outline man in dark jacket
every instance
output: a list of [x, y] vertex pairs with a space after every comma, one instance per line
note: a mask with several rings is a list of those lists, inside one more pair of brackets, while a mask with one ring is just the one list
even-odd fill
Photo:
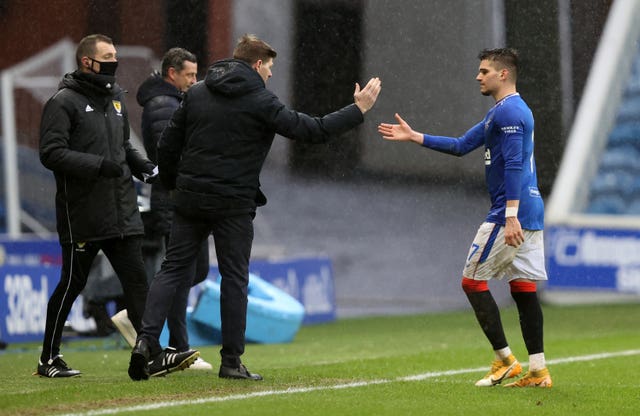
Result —
[[140, 328], [148, 288], [140, 247], [143, 227], [138, 209], [136, 193], [131, 175], [153, 172], [154, 164], [139, 154], [130, 144], [128, 116], [123, 99], [123, 91], [115, 82], [115, 73], [117, 66], [116, 51], [111, 39], [103, 35], [91, 35], [81, 39], [76, 52], [77, 70], [64, 76], [57, 93], [46, 103], [42, 115], [40, 137], [40, 159], [43, 165], [54, 172], [56, 183], [56, 206], [57, 226], [63, 261], [60, 280], [49, 300], [42, 351], [37, 370], [38, 375], [46, 377], [70, 377], [78, 375], [80, 371], [71, 369], [61, 358], [60, 347], [62, 330], [73, 303], [86, 284], [90, 267], [99, 250], [103, 251], [113, 267], [123, 287], [126, 305], [134, 327]]
[[[162, 62], [161, 73], [155, 72], [142, 83], [137, 92], [137, 101], [143, 108], [141, 129], [145, 150], [150, 160], [157, 164], [156, 153], [157, 144], [164, 129], [182, 100], [184, 94], [190, 86], [196, 82], [197, 68], [196, 57], [190, 52], [181, 48], [172, 48], [164, 55]], [[159, 181], [152, 184], [151, 201], [151, 209], [148, 222], [143, 219], [145, 223], [145, 233], [148, 237], [161, 238], [168, 236], [170, 230], [172, 211], [168, 192]]]
[[[142, 83], [137, 92], [137, 101], [143, 107], [142, 120], [142, 133], [146, 154], [156, 164], [156, 148], [162, 132], [182, 100], [184, 93], [196, 82], [197, 62], [195, 55], [183, 48], [175, 47], [166, 52], [162, 60], [161, 73], [155, 72]], [[145, 243], [142, 248], [147, 264], [147, 276], [150, 282], [159, 267], [159, 261], [164, 255], [165, 249], [168, 244], [173, 209], [170, 202], [169, 191], [158, 181], [154, 181], [151, 190], [150, 210], [141, 214], [145, 229]], [[169, 346], [168, 350], [182, 352], [189, 350], [189, 345], [186, 321], [186, 309], [179, 307], [189, 299], [175, 302], [167, 318], [167, 324], [169, 331]], [[185, 280], [185, 284], [190, 287], [200, 283], [206, 279], [209, 271], [209, 252], [208, 241], [204, 240], [192, 270], [193, 282]], [[210, 370], [212, 366], [201, 358], [197, 358], [190, 368]], [[117, 326], [130, 325], [122, 311], [112, 318]], [[120, 331], [125, 334], [133, 333], [132, 328]], [[181, 291], [180, 295], [188, 298], [189, 291]], [[135, 342], [135, 335], [130, 340], [132, 348]], [[144, 245], [152, 246], [145, 250]]]
[[147, 379], [149, 372], [147, 362], [161, 351], [158, 340], [171, 298], [183, 287], [187, 269], [193, 261], [202, 242], [213, 234], [219, 269], [222, 276], [221, 293], [222, 344], [219, 377], [240, 379], [261, 380], [261, 376], [247, 370], [240, 358], [244, 351], [247, 303], [248, 268], [253, 236], [253, 220], [257, 207], [266, 204], [266, 199], [260, 190], [259, 175], [275, 134], [309, 142], [324, 142], [362, 123], [364, 113], [373, 106], [380, 91], [380, 80], [373, 77], [362, 90], [357, 83], [354, 93], [354, 103], [323, 117], [313, 117], [287, 109], [275, 95], [265, 88], [276, 53], [268, 44], [252, 35], [244, 35], [234, 49], [234, 59], [219, 61], [209, 68], [205, 81], [192, 85], [158, 143], [158, 160], [161, 180], [168, 189], [175, 189], [175, 209], [169, 245], [161, 269], [152, 282], [143, 320], [143, 326], [131, 355], [129, 374], [133, 380]]

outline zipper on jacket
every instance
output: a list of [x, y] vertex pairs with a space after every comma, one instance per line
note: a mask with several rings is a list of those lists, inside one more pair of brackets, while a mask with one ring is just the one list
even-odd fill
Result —
[[[107, 103], [103, 109], [104, 111], [104, 116], [105, 128], [107, 131], [107, 135], [109, 154], [110, 159], [113, 155], [113, 150], [112, 146], [113, 138], [112, 130], [110, 129], [109, 118], [109, 106], [112, 105], [112, 100], [108, 97]], [[119, 190], [119, 185], [117, 184], [113, 188], [113, 194], [115, 202], [115, 207], [117, 218], [116, 222], [121, 236], [124, 236], [123, 228], [122, 213], [122, 209], [120, 205]], [[113, 178], [114, 182], [120, 178]]]

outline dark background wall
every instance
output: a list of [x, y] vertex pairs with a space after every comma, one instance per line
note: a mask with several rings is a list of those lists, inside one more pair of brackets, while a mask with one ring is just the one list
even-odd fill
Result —
[[[297, 110], [313, 115], [324, 115], [352, 102], [353, 82], [360, 79], [362, 68], [361, 52], [363, 44], [363, 1], [335, 1], [301, 0], [294, 3], [295, 36], [293, 77], [292, 81], [293, 105]], [[337, 140], [322, 146], [304, 144], [295, 142], [291, 147], [291, 166], [294, 172], [311, 174], [315, 173], [328, 174], [332, 177], [343, 177], [349, 175], [360, 159], [360, 143], [356, 131], [350, 131]]]
[[[555, 178], [569, 128], [562, 120], [571, 120], [581, 95], [611, 0], [569, 1], [570, 56], [561, 56], [558, 0], [531, 1], [504, 0], [504, 22], [494, 21], [486, 3], [465, 0], [435, 1], [427, 8], [422, 1], [404, 1], [402, 10], [392, 1], [297, 0], [282, 10], [293, 15], [292, 26], [278, 29], [292, 31], [292, 65], [289, 77], [292, 94], [290, 103], [294, 108], [319, 116], [351, 102], [354, 79], [363, 83], [372, 75], [382, 75], [385, 88], [372, 117], [388, 121], [395, 111], [408, 115], [417, 128], [447, 135], [459, 135], [486, 111], [490, 103], [474, 95], [475, 54], [480, 47], [500, 46], [491, 38], [492, 26], [504, 24], [505, 44], [519, 49], [523, 58], [518, 88], [536, 116], [536, 148], [540, 185], [543, 193], [548, 194]], [[3, 28], [0, 46], [3, 53], [0, 69], [21, 61], [66, 36], [76, 41], [88, 33], [107, 33], [117, 44], [146, 45], [159, 57], [170, 47], [183, 46], [197, 54], [201, 76], [213, 60], [229, 56], [234, 42], [230, 34], [234, 28], [233, 0], [169, 0], [146, 2], [131, 0], [52, 0], [48, 2], [5, 0], [0, 3], [0, 24]], [[474, 160], [458, 162], [433, 156], [428, 165], [402, 150], [374, 142], [377, 133], [370, 128], [347, 133], [339, 140], [322, 146], [290, 145], [286, 163], [294, 172], [310, 175], [319, 174], [335, 178], [349, 178], [354, 171], [380, 175], [436, 176], [439, 181], [452, 181], [447, 177], [476, 177], [480, 172]], [[562, 90], [562, 59], [570, 59], [571, 91]], [[573, 104], [567, 109], [561, 102], [568, 99]]]
[[[482, 151], [463, 158], [441, 157], [413, 146], [383, 142], [376, 130], [377, 122], [392, 121], [393, 112], [400, 112], [417, 130], [456, 136], [481, 119], [493, 104], [491, 98], [478, 94], [476, 55], [481, 48], [509, 45], [520, 49], [524, 59], [519, 88], [536, 113], [539, 169], [544, 190], [552, 183], [567, 135], [562, 121], [574, 115], [560, 114], [568, 97], [576, 108], [611, 1], [560, 1], [394, 0], [163, 0], [144, 2], [133, 0], [92, 1], [70, 0], [0, 0], [1, 51], [0, 70], [27, 58], [64, 37], [77, 41], [88, 33], [103, 32], [113, 37], [117, 45], [141, 45], [150, 48], [159, 59], [168, 47], [180, 45], [198, 54], [201, 77], [211, 61], [230, 55], [237, 36], [246, 32], [259, 34], [280, 52], [269, 85], [288, 106], [314, 114], [322, 114], [352, 102], [353, 84], [380, 75], [384, 84], [379, 101], [360, 128], [325, 146], [308, 149], [277, 138], [260, 181], [271, 202], [257, 213], [254, 255], [324, 253], [332, 258], [339, 310], [344, 313], [400, 311], [449, 309], [467, 304], [459, 289], [460, 263], [476, 225], [483, 220], [488, 202], [483, 188]], [[565, 58], [560, 49], [568, 40], [572, 91], [564, 90], [558, 74]], [[570, 8], [570, 39], [559, 37], [559, 4]], [[511, 301], [505, 285], [497, 285], [505, 291], [496, 293], [499, 302]], [[40, 112], [31, 110], [33, 117], [30, 128], [37, 130]], [[133, 68], [123, 64], [119, 71], [123, 78]], [[140, 122], [132, 119], [134, 129]]]
[[394, 122], [393, 115], [397, 112], [418, 132], [458, 137], [481, 120], [493, 104], [491, 98], [480, 95], [476, 79], [478, 66], [477, 55], [482, 48], [497, 46], [502, 42], [500, 33], [505, 24], [491, 7], [495, 2], [459, 0], [433, 0], [427, 3], [420, 0], [404, 0], [400, 10], [394, 0], [369, 1], [366, 8], [363, 82], [371, 76], [380, 76], [383, 88], [379, 101], [367, 117], [374, 121], [363, 125], [359, 132], [363, 149], [359, 168], [367, 174], [432, 184], [446, 184], [453, 187], [467, 185], [482, 186], [484, 173], [483, 150], [479, 149], [462, 158], [427, 151], [409, 143], [397, 144], [382, 140], [376, 128], [378, 122]]
[[518, 80], [518, 90], [531, 108], [535, 118], [535, 147], [539, 186], [542, 193], [548, 196], [561, 158], [565, 140], [562, 122], [562, 104], [563, 92], [561, 86], [561, 63], [558, 21], [558, 0], [541, 0], [534, 2], [525, 2], [514, 0], [507, 0], [505, 4], [507, 45], [518, 49], [521, 55], [521, 69]]
[[[570, 111], [576, 111], [588, 74], [591, 62], [611, 4], [611, 0], [570, 1], [570, 36], [571, 56], [562, 56], [559, 35], [559, 2], [555, 0], [540, 0], [533, 2], [526, 2], [515, 0], [506, 0], [505, 5], [507, 44], [518, 49], [522, 56], [522, 68], [517, 87], [534, 112], [536, 124], [535, 129], [536, 153], [540, 190], [547, 196], [550, 192], [560, 163], [570, 126], [563, 125], [563, 113], [562, 100], [569, 93], [572, 104]], [[561, 80], [562, 60], [570, 60], [572, 64], [571, 70], [572, 86], [570, 91], [563, 91]], [[573, 120], [573, 114], [568, 114], [566, 120]]]
[[93, 33], [102, 33], [111, 37], [116, 44], [141, 45], [151, 48], [157, 56], [161, 56], [168, 48], [179, 45], [193, 51], [198, 56], [200, 66], [206, 68], [212, 60], [228, 56], [230, 52], [231, 0], [157, 0], [145, 2], [134, 0], [52, 0], [45, 2], [34, 0], [5, 0], [0, 3], [0, 24], [3, 28], [0, 40], [0, 48], [3, 52], [0, 69], [8, 67], [29, 57], [65, 37], [77, 42], [84, 36]]
[[[460, 135], [485, 113], [491, 103], [477, 94], [475, 83], [475, 54], [483, 47], [502, 46], [493, 34], [503, 24], [504, 44], [518, 48], [523, 56], [518, 88], [533, 110], [536, 118], [536, 148], [540, 185], [543, 193], [548, 194], [555, 178], [569, 128], [562, 121], [571, 120], [580, 98], [606, 17], [612, 0], [569, 1], [570, 57], [562, 56], [559, 22], [559, 2], [555, 0], [524, 1], [504, 0], [502, 21], [496, 21], [490, 6], [500, 3], [463, 0], [433, 0], [427, 8], [423, 1], [405, 0], [399, 10], [396, 1], [292, 0], [280, 2], [282, 13], [292, 13], [291, 26], [274, 27], [269, 30], [292, 31], [292, 64], [289, 74], [278, 74], [289, 79], [291, 97], [280, 97], [295, 108], [316, 115], [322, 115], [352, 101], [354, 79], [364, 83], [371, 75], [383, 76], [384, 89], [379, 104], [369, 117], [388, 121], [396, 111], [407, 116], [416, 129], [447, 135]], [[107, 33], [119, 44], [148, 46], [159, 58], [170, 47], [183, 46], [197, 54], [201, 77], [211, 62], [230, 55], [235, 40], [230, 37], [238, 18], [232, 15], [234, 0], [168, 0], [145, 2], [133, 0], [53, 0], [46, 2], [31, 0], [5, 0], [0, 3], [0, 24], [3, 28], [0, 44], [2, 52], [1, 69], [23, 60], [64, 37], [77, 41], [88, 33]], [[477, 178], [482, 172], [475, 157], [460, 161], [434, 155], [427, 161], [410, 151], [380, 143], [372, 126], [345, 134], [341, 139], [322, 146], [289, 145], [283, 161], [295, 173], [350, 179], [353, 172], [387, 176], [403, 175], [456, 184], [462, 178]], [[250, 23], [261, 18], [243, 2], [244, 9], [234, 11], [243, 15], [242, 32], [251, 32], [260, 25]], [[571, 91], [562, 90], [560, 67], [565, 59], [570, 59]], [[572, 106], [562, 108], [562, 100], [569, 100]]]
[[574, 108], [577, 108], [586, 82], [594, 55], [608, 15], [608, 12], [611, 7], [613, 0], [591, 0], [587, 1], [571, 0], [571, 48], [573, 67], [573, 99]]

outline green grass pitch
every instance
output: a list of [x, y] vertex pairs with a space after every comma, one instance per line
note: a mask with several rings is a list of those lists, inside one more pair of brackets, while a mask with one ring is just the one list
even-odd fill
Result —
[[[554, 384], [552, 389], [477, 388], [473, 385], [487, 370], [493, 358], [491, 349], [470, 311], [447, 313], [340, 320], [329, 324], [302, 327], [293, 343], [272, 345], [248, 344], [243, 360], [249, 369], [265, 376], [264, 382], [231, 381], [218, 379], [219, 346], [199, 348], [203, 357], [214, 364], [215, 371], [186, 370], [144, 382], [132, 382], [127, 375], [129, 352], [115, 338], [69, 341], [63, 345], [64, 358], [69, 365], [82, 371], [83, 376], [70, 379], [48, 379], [32, 376], [39, 355], [37, 345], [12, 345], [0, 357], [0, 415], [100, 415], [105, 414], [194, 415], [465, 415], [469, 414], [538, 415], [638, 415], [640, 409], [640, 304], [570, 306], [544, 306], [546, 355]], [[512, 349], [521, 362], [527, 361], [515, 308], [505, 308], [502, 313], [503, 323]]]

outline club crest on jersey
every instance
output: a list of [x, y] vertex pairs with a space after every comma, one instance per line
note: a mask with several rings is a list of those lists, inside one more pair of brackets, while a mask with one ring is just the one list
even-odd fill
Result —
[[485, 132], [486, 133], [489, 129], [493, 120], [493, 113], [491, 116], [487, 118], [484, 124], [484, 128]]
[[121, 102], [116, 100], [112, 100], [112, 102], [113, 106], [116, 111], [118, 115], [122, 115], [121, 114], [122, 109]]
[[77, 242], [76, 245], [75, 251], [80, 252], [84, 252], [85, 250], [85, 248], [86, 242]]
[[491, 153], [489, 148], [485, 148], [484, 159], [486, 167], [491, 165]]

